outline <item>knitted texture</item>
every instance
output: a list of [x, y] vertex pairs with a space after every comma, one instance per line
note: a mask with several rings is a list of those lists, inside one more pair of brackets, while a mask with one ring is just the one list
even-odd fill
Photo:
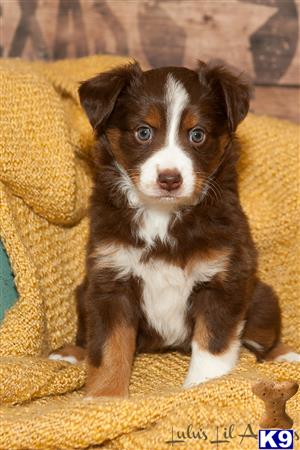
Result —
[[[48, 351], [74, 339], [76, 322], [74, 288], [83, 277], [85, 245], [88, 231], [86, 211], [91, 185], [90, 153], [93, 143], [92, 130], [79, 105], [77, 91], [79, 81], [127, 60], [110, 56], [94, 57], [51, 63], [26, 63], [19, 60], [4, 60], [0, 62], [0, 131], [0, 235], [11, 261], [19, 296], [18, 303], [7, 312], [0, 331], [0, 449], [62, 449], [96, 447], [115, 449], [170, 449], [170, 439], [182, 439], [181, 448], [216, 448], [217, 425], [220, 440], [224, 428], [234, 424], [233, 437], [227, 445], [230, 449], [256, 449], [258, 445], [254, 437], [242, 438], [248, 423], [256, 434], [264, 405], [251, 391], [251, 384], [262, 377], [278, 381], [299, 380], [299, 363], [256, 363], [252, 354], [243, 350], [237, 368], [229, 375], [189, 390], [183, 390], [181, 386], [188, 367], [189, 358], [174, 352], [161, 355], [139, 355], [135, 360], [130, 388], [130, 398], [125, 400], [85, 400], [81, 391], [85, 378], [85, 366], [46, 360]], [[299, 351], [299, 249], [297, 245], [297, 231], [299, 216], [299, 127], [287, 122], [250, 115], [239, 128], [238, 134], [242, 144], [242, 153], [239, 165], [241, 200], [250, 222], [260, 255], [259, 271], [262, 279], [273, 285], [279, 295], [283, 313], [283, 339]], [[299, 393], [288, 402], [288, 412], [295, 422], [295, 429], [300, 433], [299, 398]], [[188, 425], [199, 437], [187, 436]], [[294, 448], [300, 448], [297, 440]]]

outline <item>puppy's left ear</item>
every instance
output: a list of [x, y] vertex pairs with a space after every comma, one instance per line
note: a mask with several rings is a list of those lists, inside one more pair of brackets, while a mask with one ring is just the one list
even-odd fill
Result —
[[79, 91], [80, 102], [86, 113], [93, 128], [100, 133], [113, 110], [118, 97], [125, 88], [138, 82], [141, 76], [142, 71], [138, 63], [134, 62], [126, 65], [121, 66], [106, 72], [104, 72], [86, 81], [82, 82]]
[[250, 92], [251, 92], [249, 82], [240, 75], [235, 75], [232, 71], [220, 64], [216, 65], [213, 63], [206, 64], [200, 61], [199, 60], [198, 71], [199, 82], [210, 88], [210, 90], [218, 96], [221, 101], [227, 119], [228, 129], [230, 133], [234, 132], [239, 124], [246, 116], [249, 110]]

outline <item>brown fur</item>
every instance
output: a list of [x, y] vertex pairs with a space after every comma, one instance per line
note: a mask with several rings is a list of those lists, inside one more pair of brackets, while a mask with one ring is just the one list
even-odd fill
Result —
[[[107, 137], [109, 141], [112, 152], [117, 159], [122, 159], [122, 155], [120, 151], [120, 145], [121, 133], [119, 129], [117, 128], [112, 128], [108, 130], [107, 131]], [[122, 162], [123, 163], [124, 163], [123, 159]]]
[[201, 349], [207, 349], [211, 338], [211, 336], [208, 329], [205, 321], [203, 317], [199, 316], [196, 320], [194, 328], [193, 337], [196, 342]]
[[[262, 346], [262, 350], [260, 351], [245, 344], [245, 346], [255, 353], [258, 360], [270, 359], [271, 351], [277, 347], [280, 342], [281, 316], [279, 304], [271, 287], [262, 282], [257, 281], [252, 296], [252, 301], [248, 309], [246, 316], [246, 323], [243, 335], [244, 340], [250, 340], [254, 341]], [[274, 359], [276, 356], [274, 352]]]
[[127, 396], [131, 371], [131, 367], [135, 350], [136, 332], [134, 328], [120, 323], [112, 330], [110, 335], [105, 342], [103, 348], [103, 353], [101, 365], [97, 367], [92, 363], [88, 363], [88, 372], [86, 390], [88, 396]]
[[86, 350], [82, 347], [74, 345], [68, 344], [64, 346], [56, 351], [55, 353], [59, 354], [62, 356], [73, 356], [77, 361], [81, 361], [85, 360], [86, 356]]
[[187, 273], [190, 273], [199, 260], [211, 261], [221, 259], [225, 261], [224, 271], [218, 274], [217, 277], [221, 277], [222, 280], [225, 281], [226, 273], [230, 255], [230, 249], [223, 248], [225, 249], [209, 249], [208, 251], [204, 252], [200, 250], [195, 251], [194, 255], [190, 255], [190, 256], [185, 266]]
[[160, 128], [162, 124], [161, 121], [161, 116], [159, 111], [157, 107], [153, 106], [151, 106], [148, 113], [145, 118], [145, 123], [151, 125], [151, 127], [156, 128]]
[[293, 349], [289, 346], [288, 345], [281, 342], [280, 342], [267, 353], [266, 354], [264, 358], [265, 360], [270, 361], [274, 360], [278, 357], [282, 355], [286, 354], [293, 351]]
[[182, 125], [183, 129], [189, 130], [193, 128], [197, 125], [199, 121], [199, 117], [196, 115], [191, 111], [186, 111], [182, 120]]
[[[86, 278], [77, 291], [78, 331], [76, 344], [87, 349], [89, 365], [87, 388], [89, 395], [127, 395], [131, 365], [136, 345], [137, 351], [163, 351], [167, 349], [162, 336], [148, 324], [141, 307], [142, 295], [142, 281], [133, 276], [119, 277], [115, 268], [105, 264], [105, 259], [94, 258], [107, 242], [144, 250], [142, 260], [158, 259], [190, 269], [201, 256], [212, 257], [223, 255], [227, 257], [226, 270], [206, 283], [197, 284], [190, 295], [186, 320], [188, 331], [187, 339], [174, 347], [187, 352], [193, 336], [214, 354], [222, 353], [228, 347], [241, 320], [246, 320], [244, 336], [259, 342], [263, 349], [260, 353], [252, 349], [260, 359], [267, 355], [280, 341], [280, 311], [277, 298], [272, 289], [256, 278], [257, 256], [247, 220], [239, 201], [236, 167], [239, 149], [234, 133], [239, 122], [246, 116], [249, 105], [249, 89], [243, 81], [223, 68], [200, 63], [197, 71], [173, 67], [150, 70], [143, 73], [136, 63], [98, 76], [83, 83], [79, 91], [81, 102], [95, 131], [98, 143], [95, 150], [96, 168], [90, 213], [91, 222], [89, 243], [87, 249]], [[184, 112], [179, 131], [180, 144], [192, 160], [197, 179], [195, 191], [189, 204], [178, 202], [180, 221], [174, 216], [170, 223], [168, 234], [177, 245], [156, 240], [155, 245], [146, 250], [145, 243], [136, 235], [139, 222], [134, 216], [135, 211], [129, 207], [127, 197], [115, 189], [121, 177], [114, 164], [115, 159], [126, 168], [133, 183], [138, 186], [140, 165], [163, 146], [166, 130], [166, 112], [162, 103], [164, 84], [169, 73], [176, 77], [189, 92], [190, 104]], [[157, 128], [151, 143], [141, 143], [135, 139], [134, 130], [143, 123], [150, 123]], [[187, 139], [187, 129], [200, 123], [206, 131], [206, 139], [202, 145], [193, 145]], [[202, 191], [209, 178], [208, 193], [202, 197]]]

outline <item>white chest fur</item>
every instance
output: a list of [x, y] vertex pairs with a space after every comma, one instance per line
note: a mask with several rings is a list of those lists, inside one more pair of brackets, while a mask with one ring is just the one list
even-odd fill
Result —
[[142, 250], [132, 247], [117, 246], [116, 244], [111, 244], [104, 246], [99, 246], [95, 255], [97, 261], [96, 266], [99, 270], [105, 267], [116, 270], [116, 278], [120, 279], [135, 276], [140, 278], [143, 283], [143, 289], [142, 308], [149, 323], [164, 339], [166, 346], [178, 344], [186, 338], [187, 332], [187, 328], [185, 322], [188, 300], [195, 283], [206, 282], [210, 280], [216, 274], [224, 270], [227, 262], [227, 256], [222, 256], [214, 259], [204, 260], [198, 260], [192, 267], [183, 269], [173, 264], [168, 263], [161, 259], [153, 258], [146, 262], [142, 261]]

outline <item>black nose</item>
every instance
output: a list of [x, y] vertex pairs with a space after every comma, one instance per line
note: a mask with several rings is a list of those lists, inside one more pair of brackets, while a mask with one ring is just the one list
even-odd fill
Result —
[[160, 187], [161, 188], [165, 190], [170, 191], [177, 189], [181, 186], [183, 180], [181, 175], [177, 170], [173, 169], [169, 169], [163, 171], [159, 173], [157, 180], [157, 182]]

